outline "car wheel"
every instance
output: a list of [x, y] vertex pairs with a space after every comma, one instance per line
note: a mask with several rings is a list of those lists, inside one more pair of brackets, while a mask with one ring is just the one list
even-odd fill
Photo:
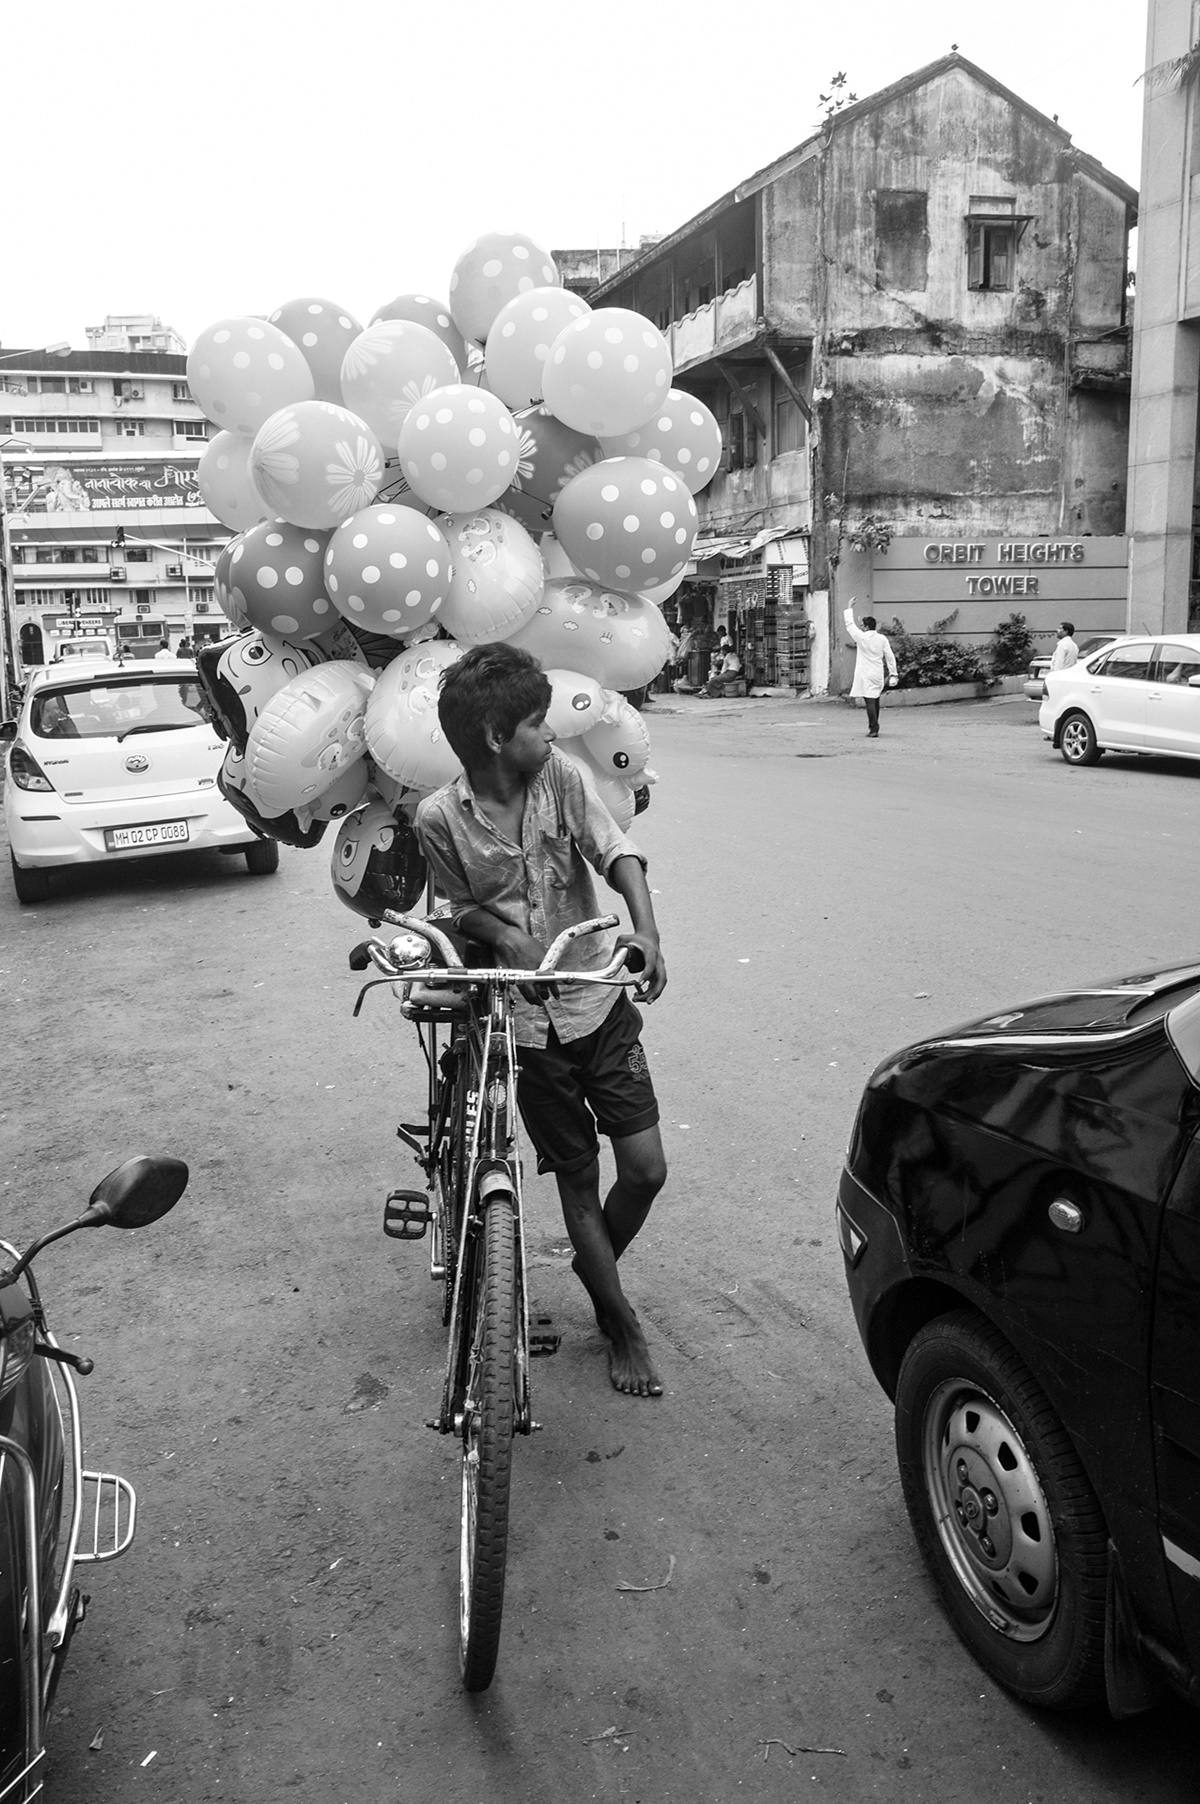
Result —
[[45, 902], [49, 898], [50, 882], [49, 872], [41, 868], [19, 866], [10, 851], [10, 861], [14, 888], [19, 902], [24, 906]]
[[279, 843], [275, 839], [261, 838], [245, 848], [245, 857], [248, 873], [258, 876], [272, 874], [278, 870], [280, 858]]
[[1078, 712], [1068, 714], [1062, 725], [1059, 744], [1062, 757], [1070, 766], [1090, 766], [1098, 762], [1101, 752], [1092, 723], [1085, 714]]
[[1103, 1699], [1108, 1532], [1097, 1500], [1061, 1421], [1005, 1337], [973, 1311], [964, 1310], [928, 1323], [914, 1338], [903, 1359], [896, 1394], [896, 1439], [901, 1480], [914, 1534], [952, 1624], [981, 1666], [999, 1683], [1031, 1704], [1057, 1708], [1080, 1707]]

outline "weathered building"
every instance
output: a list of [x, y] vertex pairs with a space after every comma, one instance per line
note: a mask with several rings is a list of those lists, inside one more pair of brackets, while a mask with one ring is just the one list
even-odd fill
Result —
[[[1015, 609], [1047, 635], [1068, 605], [1081, 628], [1124, 623], [1124, 523], [1128, 417], [1127, 245], [1137, 194], [1072, 144], [1068, 133], [955, 52], [830, 118], [823, 129], [663, 239], [591, 293], [592, 305], [628, 305], [651, 316], [671, 339], [678, 385], [704, 398], [723, 424], [723, 468], [704, 495], [696, 574], [680, 593], [680, 623], [712, 604], [714, 622], [735, 613], [759, 680], [843, 686], [841, 611], [848, 601], [917, 632], [958, 608], [952, 631], [978, 641]], [[1047, 561], [1022, 548], [1044, 541], [1068, 547]], [[972, 547], [961, 565], [941, 558], [945, 542]]]

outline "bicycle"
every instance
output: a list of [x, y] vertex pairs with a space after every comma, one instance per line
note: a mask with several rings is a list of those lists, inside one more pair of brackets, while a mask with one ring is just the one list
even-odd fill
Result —
[[[531, 1333], [528, 1302], [513, 1005], [516, 991], [566, 983], [633, 984], [624, 947], [601, 972], [558, 971], [558, 962], [572, 940], [619, 924], [612, 914], [577, 924], [557, 936], [537, 970], [466, 966], [455, 944], [434, 921], [389, 912], [383, 918], [401, 933], [360, 943], [349, 956], [352, 970], [374, 965], [383, 975], [362, 986], [353, 1013], [358, 1014], [368, 990], [384, 983], [399, 984], [403, 1014], [416, 1025], [428, 1072], [428, 1109], [425, 1123], [402, 1123], [397, 1131], [425, 1173], [426, 1191], [392, 1191], [385, 1204], [384, 1233], [405, 1240], [420, 1239], [431, 1228], [430, 1276], [442, 1285], [442, 1322], [450, 1331], [440, 1413], [426, 1426], [462, 1438], [458, 1650], [465, 1689], [484, 1690], [494, 1678], [504, 1598], [513, 1436], [539, 1430], [530, 1410], [530, 1358], [556, 1351], [559, 1338], [540, 1323]], [[441, 962], [425, 964], [432, 949]]]

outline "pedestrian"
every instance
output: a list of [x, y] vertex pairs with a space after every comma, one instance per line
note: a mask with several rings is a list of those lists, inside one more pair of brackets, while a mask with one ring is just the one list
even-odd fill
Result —
[[713, 660], [713, 664], [705, 687], [700, 693], [711, 696], [724, 696], [727, 684], [740, 680], [742, 673], [742, 663], [730, 640], [723, 639]]
[[182, 659], [194, 659], [195, 654], [192, 641], [185, 635], [176, 648], [175, 656]]
[[[465, 773], [421, 802], [416, 818], [419, 839], [456, 929], [489, 947], [506, 967], [535, 968], [558, 933], [599, 913], [589, 864], [626, 900], [634, 928], [615, 942], [641, 953], [640, 997], [652, 1003], [665, 988], [666, 976], [642, 855], [616, 824], [575, 762], [556, 751], [546, 719], [552, 689], [536, 659], [506, 642], [473, 646], [441, 677], [439, 722]], [[638, 1397], [663, 1393], [638, 1318], [623, 1292], [616, 1264], [641, 1228], [666, 1175], [656, 1100], [640, 1038], [641, 1016], [622, 987], [565, 984], [556, 992], [519, 993], [514, 1016], [519, 1068], [518, 1100], [540, 1172], [554, 1172], [574, 1257], [573, 1268], [590, 1297], [608, 1343], [613, 1388]], [[604, 968], [613, 955], [612, 934], [596, 933], [572, 942], [562, 960], [563, 971]], [[601, 1205], [598, 1129], [611, 1139], [617, 1178]]]
[[854, 674], [850, 692], [851, 696], [863, 698], [867, 715], [869, 737], [878, 737], [880, 698], [886, 688], [895, 687], [898, 679], [896, 661], [888, 638], [878, 630], [875, 616], [864, 616], [861, 629], [855, 622], [852, 596], [850, 604], [843, 613], [846, 629], [857, 648]]
[[165, 638], [160, 641], [159, 647], [154, 656], [156, 661], [171, 659], [172, 655], [170, 648], [169, 641]]
[[1074, 624], [1069, 621], [1062, 621], [1059, 626], [1056, 645], [1048, 668], [1053, 671], [1072, 667], [1078, 660], [1078, 647], [1074, 639]]

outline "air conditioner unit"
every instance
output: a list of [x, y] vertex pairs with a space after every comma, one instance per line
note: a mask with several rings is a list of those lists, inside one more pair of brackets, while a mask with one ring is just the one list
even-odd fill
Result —
[[127, 571], [125, 567], [117, 566], [111, 566], [109, 572], [109, 579], [113, 582], [123, 582], [127, 581]]
[[93, 382], [89, 379], [80, 379], [75, 383], [74, 392], [85, 394], [89, 394], [93, 392]]
[[147, 602], [136, 604], [136, 613], [140, 616], [146, 615], [151, 612], [153, 604]]
[[182, 563], [169, 563], [166, 567], [166, 574], [168, 578], [181, 579], [183, 576], [183, 567]]
[[209, 612], [210, 608], [210, 604], [206, 601], [198, 601], [194, 603], [193, 611], [198, 614], [205, 614]]
[[143, 399], [143, 391], [136, 388], [130, 388], [125, 391], [125, 399], [130, 400], [139, 400]]

